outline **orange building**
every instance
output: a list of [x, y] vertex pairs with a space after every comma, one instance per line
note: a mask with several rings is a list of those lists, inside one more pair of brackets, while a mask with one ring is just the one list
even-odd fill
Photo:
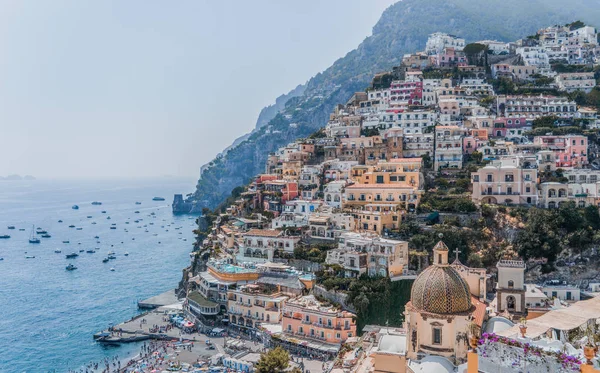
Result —
[[312, 295], [308, 295], [289, 300], [285, 304], [283, 308], [282, 323], [283, 331], [284, 335], [317, 340], [332, 344], [341, 344], [349, 338], [356, 336], [356, 328], [355, 315], [349, 312], [337, 309], [332, 306], [325, 306]]

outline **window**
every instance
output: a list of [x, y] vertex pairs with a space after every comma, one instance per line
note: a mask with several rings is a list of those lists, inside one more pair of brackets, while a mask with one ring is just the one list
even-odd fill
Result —
[[572, 296], [570, 291], [567, 291], [566, 294], [566, 300], [572, 300]]
[[433, 336], [432, 341], [433, 339], [433, 344], [439, 345], [442, 344], [442, 330], [443, 329], [435, 327], [437, 328], [433, 328]]
[[382, 184], [384, 183], [384, 179], [383, 175], [377, 175], [376, 178], [376, 183], [378, 184]]
[[514, 288], [514, 281], [510, 280], [508, 282], [508, 288]]
[[288, 332], [291, 332], [292, 331], [292, 327], [289, 323], [288, 325], [288, 329], [287, 327]]

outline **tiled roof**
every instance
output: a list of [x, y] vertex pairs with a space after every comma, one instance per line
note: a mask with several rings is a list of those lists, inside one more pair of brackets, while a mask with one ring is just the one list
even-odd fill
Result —
[[283, 231], [268, 229], [252, 229], [250, 230], [243, 235], [246, 236], [251, 236], [270, 237], [277, 237], [281, 235]]
[[473, 317], [473, 322], [479, 326], [480, 328], [482, 325], [486, 314], [486, 310], [487, 306], [485, 303], [481, 302], [475, 297], [472, 296], [471, 299], [472, 304], [476, 307], [472, 315]]

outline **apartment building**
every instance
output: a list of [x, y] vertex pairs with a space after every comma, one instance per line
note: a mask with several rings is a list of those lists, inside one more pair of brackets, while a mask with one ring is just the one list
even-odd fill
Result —
[[550, 135], [546, 136], [534, 136], [533, 145], [538, 146], [544, 150], [549, 150], [553, 152], [554, 158], [556, 163], [556, 167], [561, 168], [581, 167], [588, 164], [588, 159], [587, 155], [588, 149], [588, 140], [586, 136], [580, 135], [566, 135], [562, 136], [554, 135]]
[[424, 132], [426, 128], [434, 126], [437, 119], [437, 114], [432, 110], [425, 110], [403, 111], [390, 109], [382, 113], [381, 112], [379, 126], [383, 129], [390, 129], [394, 128], [401, 129], [403, 134], [420, 134]]
[[463, 160], [463, 138], [466, 133], [466, 129], [458, 126], [437, 126], [435, 130], [435, 142], [434, 165], [434, 169], [439, 171], [439, 170], [447, 168], [454, 169], [461, 169]]
[[[408, 245], [407, 241], [401, 241], [386, 239], [372, 233], [366, 233], [344, 232], [339, 236], [338, 243], [338, 247], [329, 254], [326, 259], [326, 263], [331, 264], [340, 264], [347, 270], [346, 277], [354, 277], [366, 272], [370, 276], [386, 276], [393, 277], [403, 274], [408, 267], [409, 262]], [[345, 257], [347, 254], [350, 260], [354, 257], [355, 253], [366, 253], [366, 261], [355, 263], [348, 262]]]
[[247, 284], [236, 289], [232, 289], [227, 292], [228, 298], [227, 307], [230, 324], [246, 328], [255, 328], [264, 323], [280, 324], [282, 317], [282, 309], [288, 297], [279, 291], [276, 286], [272, 286], [253, 284]]
[[443, 51], [446, 47], [451, 47], [457, 50], [463, 50], [465, 43], [465, 39], [450, 34], [439, 32], [435, 32], [437, 33], [430, 34], [426, 43], [425, 54], [431, 55], [439, 53]]
[[283, 330], [283, 334], [288, 336], [319, 341], [325, 343], [338, 345], [344, 342], [349, 338], [356, 336], [356, 316], [350, 312], [341, 310], [331, 306], [325, 306], [312, 295], [309, 295], [287, 300], [283, 307], [282, 322]]
[[544, 116], [549, 116], [553, 115], [562, 118], [573, 118], [577, 110], [577, 106], [575, 102], [570, 100], [566, 97], [546, 96], [542, 95], [536, 96], [530, 96], [521, 95], [517, 96], [497, 96], [497, 112], [505, 115], [503, 116], [517, 116], [532, 119], [538, 118]]
[[563, 73], [559, 74], [555, 77], [555, 81], [559, 90], [568, 92], [581, 91], [588, 93], [596, 86], [596, 80], [593, 72], [586, 72], [582, 73]]
[[287, 236], [284, 231], [271, 229], [252, 229], [242, 235], [242, 240], [239, 244], [239, 248], [237, 256], [237, 261], [241, 263], [246, 262], [256, 262], [263, 263], [268, 261], [272, 262], [274, 257], [275, 250], [279, 250], [285, 252], [293, 253], [295, 247], [300, 240], [300, 236]]
[[519, 204], [536, 205], [538, 201], [537, 186], [537, 168], [528, 168], [524, 166], [522, 158], [517, 156], [508, 156], [494, 161], [486, 166], [471, 174], [473, 190], [472, 195], [473, 202], [477, 203], [500, 204]]

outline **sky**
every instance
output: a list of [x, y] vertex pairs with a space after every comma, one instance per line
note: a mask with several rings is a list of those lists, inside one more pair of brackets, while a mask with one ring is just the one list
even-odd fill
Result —
[[33, 175], [39, 178], [87, 178], [173, 176], [198, 176], [200, 166], [209, 161], [236, 138], [252, 129], [262, 108], [327, 67], [358, 45], [371, 31], [381, 14], [394, 0], [248, 0], [108, 1], [55, 0], [51, 1], [0, 0], [0, 177], [12, 174]]

